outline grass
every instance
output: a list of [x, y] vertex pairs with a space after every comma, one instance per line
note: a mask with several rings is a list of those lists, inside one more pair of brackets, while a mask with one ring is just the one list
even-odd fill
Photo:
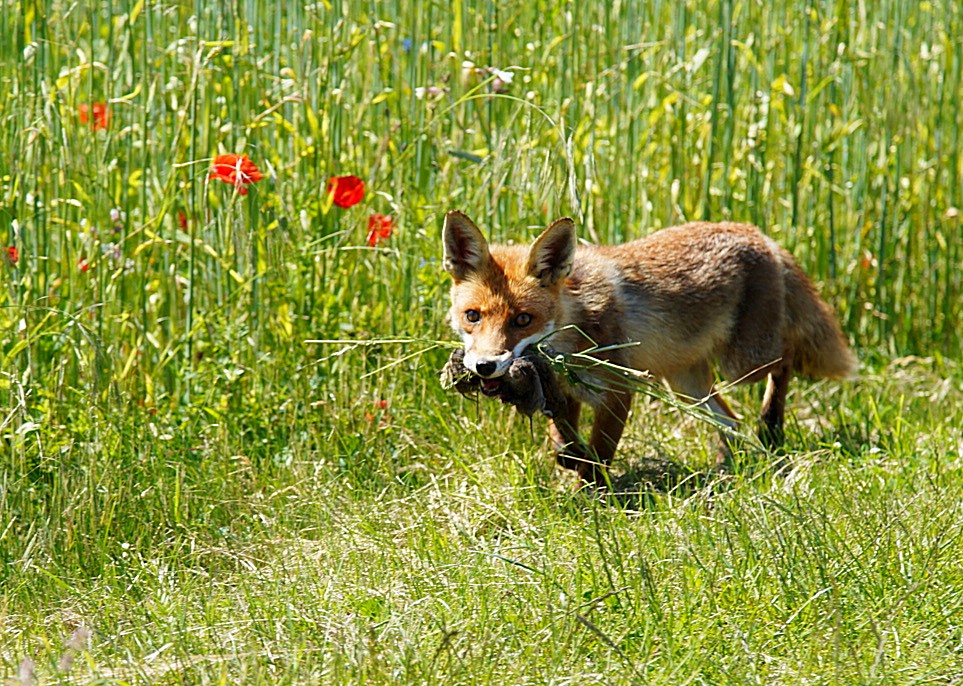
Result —
[[[951, 3], [754, 2], [544, 3], [270, 3], [0, 3], [0, 247], [18, 249], [0, 262], [0, 672], [11, 683], [963, 683], [963, 511], [960, 230], [961, 10]], [[689, 219], [752, 221], [792, 250], [835, 306], [864, 364], [855, 384], [795, 383], [784, 462], [750, 459], [728, 480], [651, 490], [614, 500], [579, 493], [550, 465], [542, 430], [491, 402], [465, 400], [441, 390], [436, 379], [452, 339], [443, 322], [448, 285], [439, 263], [440, 217], [453, 206], [471, 213], [494, 240], [527, 240], [555, 215], [572, 214], [586, 240], [618, 241]], [[663, 403], [639, 399], [616, 467], [630, 476], [654, 458], [701, 468], [711, 463], [710, 430]], [[207, 175], [213, 156], [246, 153], [266, 175], [244, 196]], [[365, 200], [349, 209], [332, 206], [324, 192], [329, 176], [362, 176]], [[393, 216], [395, 233], [376, 248], [367, 246], [368, 217], [375, 212]], [[108, 104], [107, 126], [81, 122], [79, 105]], [[756, 411], [758, 391], [735, 389], [731, 396], [744, 415]]]

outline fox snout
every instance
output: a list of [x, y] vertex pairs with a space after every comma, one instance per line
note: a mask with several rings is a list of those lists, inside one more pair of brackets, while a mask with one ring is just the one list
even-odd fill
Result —
[[480, 376], [489, 377], [497, 370], [497, 363], [491, 361], [485, 360], [483, 361], [479, 361], [476, 365], [476, 371]]
[[468, 349], [465, 356], [464, 363], [467, 368], [483, 378], [496, 378], [504, 375], [511, 364], [513, 357], [512, 351], [508, 350], [497, 352], [478, 353]]

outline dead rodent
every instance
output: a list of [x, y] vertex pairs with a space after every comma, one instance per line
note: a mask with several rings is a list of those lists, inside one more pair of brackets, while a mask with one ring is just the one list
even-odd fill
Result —
[[480, 391], [483, 395], [499, 399], [504, 403], [513, 405], [527, 417], [539, 412], [548, 417], [564, 416], [567, 402], [549, 360], [537, 350], [528, 350], [519, 357], [514, 359], [505, 374], [496, 378], [488, 379], [478, 376], [464, 366], [464, 349], [455, 349], [441, 373], [441, 381], [444, 388], [454, 388], [464, 395], [470, 395]]

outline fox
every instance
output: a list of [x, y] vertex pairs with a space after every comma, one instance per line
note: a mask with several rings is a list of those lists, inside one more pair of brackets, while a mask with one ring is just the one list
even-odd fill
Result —
[[[760, 413], [759, 438], [771, 450], [783, 444], [787, 391], [792, 376], [846, 380], [856, 374], [857, 360], [834, 313], [788, 251], [750, 224], [696, 222], [662, 229], [642, 238], [618, 245], [580, 244], [574, 220], [566, 216], [553, 221], [529, 245], [489, 245], [479, 227], [464, 213], [455, 209], [446, 214], [443, 226], [443, 266], [451, 278], [449, 322], [464, 346], [461, 365], [480, 380], [483, 395], [497, 396], [508, 371], [531, 347], [547, 341], [558, 354], [585, 354], [604, 363], [590, 369], [591, 383], [577, 384], [558, 377], [565, 410], [549, 418], [549, 433], [559, 466], [576, 471], [585, 484], [603, 483], [625, 428], [633, 396], [632, 388], [613, 369], [636, 370], [663, 381], [683, 400], [707, 411], [720, 423], [722, 439], [717, 460], [723, 468], [733, 455], [727, 429], [735, 429], [742, 421], [716, 389], [716, 372], [732, 384], [767, 382]], [[583, 403], [595, 410], [588, 442], [582, 440], [578, 428]]]

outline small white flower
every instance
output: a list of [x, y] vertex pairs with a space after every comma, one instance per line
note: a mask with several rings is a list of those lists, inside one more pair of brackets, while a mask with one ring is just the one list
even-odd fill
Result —
[[104, 244], [101, 244], [100, 249], [101, 249], [101, 253], [113, 261], [118, 261], [121, 257], [121, 249], [118, 244], [112, 242]]
[[434, 99], [439, 97], [444, 94], [444, 90], [436, 86], [431, 86], [427, 87], [416, 87], [415, 92], [416, 99]]
[[505, 71], [494, 67], [489, 67], [489, 73], [493, 75], [498, 79], [499, 79], [505, 84], [511, 84], [514, 76], [512, 72]]

